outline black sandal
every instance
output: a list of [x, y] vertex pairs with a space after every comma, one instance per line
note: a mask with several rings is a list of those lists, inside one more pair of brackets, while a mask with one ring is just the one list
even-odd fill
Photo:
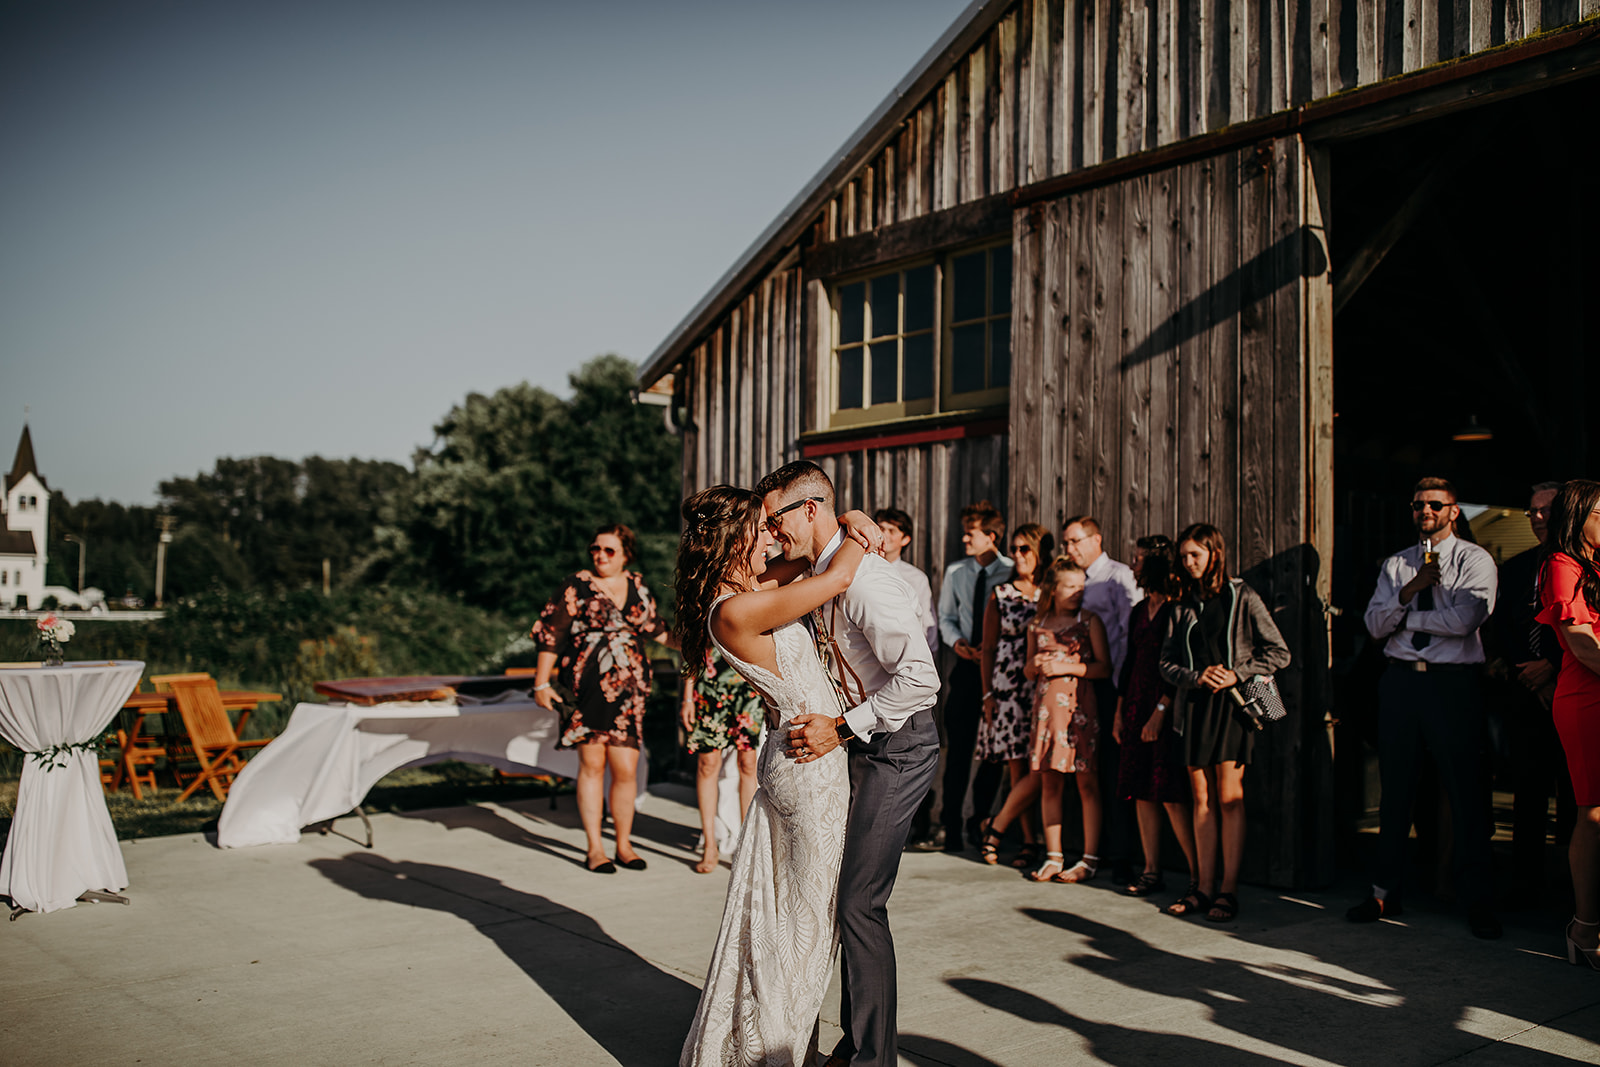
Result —
[[1166, 886], [1163, 875], [1158, 871], [1145, 870], [1136, 881], [1125, 888], [1126, 894], [1135, 897], [1145, 897], [1159, 891], [1165, 890]]
[[989, 818], [984, 820], [979, 829], [980, 835], [980, 843], [979, 847], [982, 863], [993, 866], [998, 865], [998, 848], [1004, 836], [993, 828], [993, 819]]
[[1043, 855], [1040, 844], [1036, 842], [1025, 842], [1021, 847], [1011, 862], [1012, 867], [1019, 870], [1028, 870], [1037, 867]]
[[1184, 918], [1200, 912], [1208, 912], [1212, 904], [1211, 899], [1199, 891], [1197, 883], [1191, 882], [1184, 896], [1160, 910], [1165, 914], [1176, 917]]
[[1206, 916], [1207, 920], [1214, 923], [1225, 923], [1232, 922], [1237, 916], [1239, 910], [1237, 897], [1232, 893], [1223, 892], [1218, 894], [1211, 902], [1211, 907]]

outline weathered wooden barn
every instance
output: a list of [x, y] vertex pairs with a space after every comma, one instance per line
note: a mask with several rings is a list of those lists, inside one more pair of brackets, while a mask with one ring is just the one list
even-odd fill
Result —
[[[1010, 523], [1095, 513], [1112, 554], [1126, 559], [1135, 537], [1206, 519], [1226, 531], [1236, 568], [1266, 596], [1297, 656], [1280, 681], [1293, 711], [1289, 726], [1271, 730], [1249, 775], [1252, 826], [1247, 878], [1283, 886], [1326, 882], [1336, 859], [1333, 664], [1344, 648], [1331, 609], [1359, 618], [1375, 560], [1405, 543], [1409, 483], [1425, 471], [1454, 477], [1466, 498], [1518, 504], [1530, 482], [1596, 469], [1583, 392], [1597, 346], [1593, 145], [1600, 111], [1600, 0], [979, 0], [647, 361], [641, 384], [671, 389], [684, 443], [684, 492], [720, 482], [751, 484], [769, 469], [803, 455], [829, 468], [847, 505], [905, 507], [918, 521], [912, 559], [936, 574], [959, 551], [957, 510], [982, 496], [1002, 503]], [[1455, 440], [1468, 422], [1491, 428], [1490, 442]]]

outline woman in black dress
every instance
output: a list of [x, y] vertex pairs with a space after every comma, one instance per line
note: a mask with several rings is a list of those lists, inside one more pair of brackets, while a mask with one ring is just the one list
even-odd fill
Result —
[[1144, 897], [1165, 888], [1160, 861], [1161, 820], [1163, 807], [1189, 867], [1191, 893], [1198, 888], [1189, 780], [1170, 713], [1175, 692], [1160, 677], [1160, 654], [1171, 611], [1171, 597], [1178, 585], [1173, 543], [1166, 536], [1154, 535], [1136, 541], [1135, 576], [1146, 597], [1130, 609], [1127, 651], [1119, 684], [1120, 697], [1112, 731], [1121, 751], [1117, 796], [1135, 801], [1144, 859], [1144, 873], [1125, 889], [1130, 895]]
[[[560, 748], [578, 748], [580, 764], [576, 790], [580, 815], [587, 838], [587, 868], [597, 873], [615, 873], [616, 867], [605, 855], [601, 834], [605, 772], [611, 771], [610, 805], [615, 836], [616, 863], [635, 871], [645, 869], [647, 863], [635, 853], [630, 841], [645, 704], [651, 686], [651, 670], [641, 642], [646, 637], [671, 645], [672, 639], [640, 574], [625, 569], [636, 555], [634, 534], [626, 525], [610, 524], [598, 528], [589, 545], [592, 566], [573, 575], [546, 605], [530, 634], [539, 648], [533, 693], [535, 701], [549, 710], [563, 703]], [[572, 699], [569, 705], [551, 682], [552, 671]]]
[[[1290, 663], [1290, 652], [1260, 597], [1244, 581], [1227, 576], [1225, 539], [1213, 525], [1191, 524], [1177, 542], [1183, 594], [1173, 607], [1161, 653], [1161, 678], [1177, 687], [1173, 714], [1184, 739], [1184, 753], [1194, 795], [1194, 816], [1199, 886], [1165, 910], [1180, 917], [1204, 910], [1211, 922], [1230, 922], [1238, 915], [1237, 879], [1245, 841], [1245, 813], [1242, 784], [1245, 767], [1251, 760], [1257, 727], [1229, 691], [1248, 678], [1281, 670]], [[1215, 861], [1220, 837], [1223, 863], [1219, 888]]]

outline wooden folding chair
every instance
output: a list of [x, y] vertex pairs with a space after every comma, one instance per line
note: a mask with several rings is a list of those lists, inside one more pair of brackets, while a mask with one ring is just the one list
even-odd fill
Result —
[[188, 737], [190, 750], [186, 758], [181, 755], [174, 757], [171, 764], [174, 774], [182, 785], [185, 773], [182, 764], [191, 760], [199, 765], [194, 777], [177, 799], [181, 804], [202, 785], [208, 785], [218, 800], [225, 802], [232, 780], [245, 764], [240, 751], [265, 746], [271, 739], [240, 741], [229, 718], [214, 680], [174, 679], [169, 683]]

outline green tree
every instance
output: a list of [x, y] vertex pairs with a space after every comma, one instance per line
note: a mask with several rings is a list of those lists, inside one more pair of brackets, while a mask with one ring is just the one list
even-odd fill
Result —
[[[323, 559], [328, 560], [336, 582], [348, 581], [356, 560], [372, 553], [379, 510], [390, 495], [410, 480], [410, 473], [400, 464], [361, 460], [331, 460], [313, 456], [301, 462], [262, 456], [240, 459], [220, 458], [211, 472], [161, 482], [159, 490], [180, 531], [199, 530], [233, 548], [242, 563], [246, 581], [237, 585], [227, 573], [217, 577], [226, 587], [298, 588], [321, 585]], [[175, 571], [180, 565], [174, 558], [169, 562]], [[205, 565], [204, 552], [195, 562]]]
[[666, 429], [658, 410], [633, 404], [634, 364], [609, 354], [590, 361], [569, 378], [574, 393], [569, 401], [526, 383], [501, 389], [489, 396], [471, 394], [435, 427], [436, 445], [415, 455], [415, 480], [396, 497], [368, 572], [372, 577], [461, 595], [470, 603], [525, 618], [536, 612], [564, 577], [587, 563], [586, 545], [594, 527], [611, 521], [629, 524], [641, 537], [641, 568], [659, 596], [670, 583], [679, 483], [679, 443]]

